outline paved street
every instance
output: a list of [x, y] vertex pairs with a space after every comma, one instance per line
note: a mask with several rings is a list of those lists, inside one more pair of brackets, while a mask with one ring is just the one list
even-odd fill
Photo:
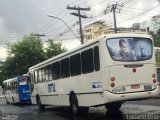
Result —
[[52, 106], [47, 107], [46, 111], [44, 112], [39, 111], [37, 106], [28, 104], [29, 105], [6, 105], [6, 104], [3, 98], [0, 98], [0, 109], [1, 113], [2, 113], [0, 118], [3, 120], [46, 120], [111, 120], [115, 119], [119, 120], [128, 119], [126, 118], [128, 114], [141, 114], [145, 115], [156, 114], [160, 114], [160, 99], [156, 98], [157, 99], [151, 99], [139, 101], [130, 101], [123, 104], [120, 111], [113, 113], [107, 112], [105, 108], [104, 107], [94, 108], [90, 108], [89, 113], [86, 115], [82, 115], [74, 116], [69, 113], [67, 108], [61, 107], [50, 107]]

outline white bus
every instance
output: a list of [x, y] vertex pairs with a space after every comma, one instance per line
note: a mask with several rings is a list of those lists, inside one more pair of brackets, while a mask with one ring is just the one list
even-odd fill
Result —
[[8, 79], [3, 81], [3, 93], [5, 97], [6, 104], [13, 103], [18, 103], [19, 101], [19, 96], [17, 88], [18, 90], [18, 81], [16, 77], [14, 78]]
[[147, 98], [156, 97], [158, 94], [157, 78], [155, 57], [152, 38], [150, 35], [132, 34], [110, 34], [97, 38], [97, 40], [94, 40], [82, 45], [75, 49], [64, 53], [57, 56], [49, 59], [43, 62], [29, 68], [29, 73], [32, 79], [31, 88], [31, 92], [32, 94], [31, 99], [33, 104], [38, 104], [40, 109], [44, 109], [46, 105], [52, 105], [69, 106], [72, 113], [76, 114], [80, 112], [87, 112], [90, 106], [95, 107], [105, 105], [106, 109], [111, 111], [119, 109], [124, 101], [133, 100], [143, 99]]

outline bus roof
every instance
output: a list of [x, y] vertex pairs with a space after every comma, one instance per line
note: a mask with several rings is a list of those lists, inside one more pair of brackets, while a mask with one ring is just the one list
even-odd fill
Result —
[[103, 35], [99, 37], [94, 40], [89, 41], [86, 43], [82, 45], [78, 46], [78, 47], [63, 53], [59, 55], [53, 57], [49, 59], [35, 65], [29, 68], [29, 71], [36, 68], [40, 67], [40, 66], [48, 63], [52, 61], [58, 59], [56, 58], [60, 58], [68, 54], [83, 48], [87, 46], [98, 42], [104, 40], [108, 38], [112, 38], [123, 37], [141, 37], [148, 38], [152, 38], [151, 35], [143, 34], [126, 33], [118, 33], [116, 34], [109, 34]]
[[12, 81], [17, 81], [18, 80], [16, 76], [15, 78], [8, 79], [3, 81], [3, 83], [9, 82]]

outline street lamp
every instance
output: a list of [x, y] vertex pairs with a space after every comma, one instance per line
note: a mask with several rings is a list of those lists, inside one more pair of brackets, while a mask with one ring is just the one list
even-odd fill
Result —
[[59, 20], [63, 22], [69, 29], [76, 37], [78, 39], [79, 39], [73, 31], [67, 24], [67, 23], [60, 18], [52, 15], [48, 15], [46, 16], [51, 17]]

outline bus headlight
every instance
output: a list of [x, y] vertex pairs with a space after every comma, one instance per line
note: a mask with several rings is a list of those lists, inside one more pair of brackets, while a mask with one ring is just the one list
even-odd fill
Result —
[[118, 87], [114, 89], [111, 91], [114, 93], [123, 93], [127, 90], [126, 89], [125, 87]]

